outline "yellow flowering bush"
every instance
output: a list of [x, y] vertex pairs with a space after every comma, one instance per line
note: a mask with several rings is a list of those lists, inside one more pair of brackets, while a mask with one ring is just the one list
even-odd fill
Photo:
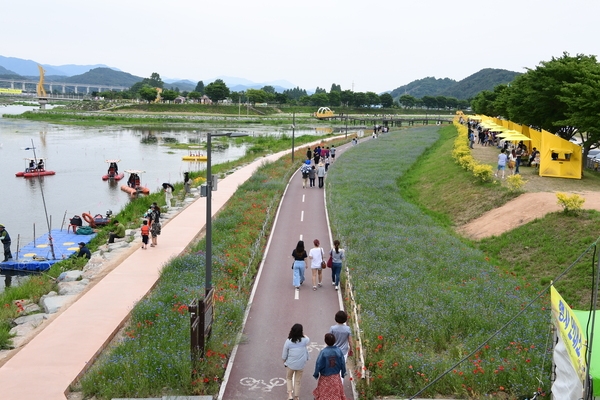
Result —
[[472, 171], [473, 175], [481, 182], [492, 182], [493, 172], [491, 165], [481, 164], [472, 157], [471, 150], [467, 144], [467, 137], [468, 131], [466, 126], [462, 125], [455, 120], [454, 124], [458, 132], [458, 136], [455, 140], [453, 148], [452, 155], [457, 164], [468, 171]]
[[563, 207], [564, 212], [568, 214], [578, 214], [582, 209], [585, 199], [580, 196], [576, 194], [569, 195], [565, 193], [558, 192], [556, 195], [558, 200], [558, 204]]
[[514, 192], [520, 190], [527, 181], [523, 179], [521, 175], [519, 174], [516, 174], [508, 176], [507, 181], [506, 179], [508, 188], [511, 192]]
[[472, 168], [473, 175], [480, 181], [483, 182], [491, 182], [493, 179], [493, 171], [492, 166], [489, 165], [476, 163]]
[[470, 149], [465, 145], [460, 145], [462, 146], [455, 147], [452, 153], [453, 158], [458, 161], [460, 158], [471, 154]]

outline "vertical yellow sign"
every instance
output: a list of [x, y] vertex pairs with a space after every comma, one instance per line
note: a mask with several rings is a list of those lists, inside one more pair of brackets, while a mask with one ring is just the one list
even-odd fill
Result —
[[552, 318], [555, 325], [564, 343], [569, 355], [571, 362], [581, 381], [584, 381], [586, 369], [585, 348], [587, 344], [583, 337], [583, 332], [579, 322], [569, 306], [552, 285], [551, 290]]

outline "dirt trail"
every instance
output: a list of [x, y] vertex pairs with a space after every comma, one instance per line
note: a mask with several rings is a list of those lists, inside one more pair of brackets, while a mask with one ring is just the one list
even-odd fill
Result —
[[[525, 224], [537, 218], [541, 218], [548, 213], [558, 211], [562, 209], [557, 203], [556, 192], [536, 192], [534, 193], [526, 193], [500, 207], [490, 211], [482, 216], [459, 228], [458, 232], [464, 236], [477, 240], [488, 237], [501, 234], [508, 231]], [[584, 209], [592, 209], [600, 211], [600, 192], [592, 191], [585, 191], [581, 192], [570, 192], [569, 194], [576, 193], [585, 198]]]

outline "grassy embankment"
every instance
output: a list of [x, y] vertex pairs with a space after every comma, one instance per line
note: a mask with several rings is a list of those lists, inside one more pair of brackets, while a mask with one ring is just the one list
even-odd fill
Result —
[[[435, 135], [430, 131], [416, 129], [395, 138], [385, 136], [361, 145], [361, 152], [347, 152], [328, 176], [330, 214], [336, 234], [348, 248], [348, 259], [357, 300], [361, 306], [361, 321], [367, 352], [368, 384], [363, 380], [359, 386], [365, 398], [384, 395], [411, 396], [482, 344], [532, 300], [540, 289], [577, 259], [600, 234], [597, 211], [588, 211], [577, 217], [556, 213], [493, 239], [471, 242], [458, 237], [453, 231], [454, 223], [467, 221], [513, 197], [501, 185], [476, 183], [470, 174], [454, 164], [450, 155], [456, 131], [452, 126], [441, 130], [440, 140], [434, 144]], [[542, 389], [549, 390], [548, 367], [551, 355], [546, 351], [549, 319], [548, 299], [545, 295], [507, 328], [420, 396], [455, 395], [462, 397], [514, 398], [531, 393], [540, 386], [537, 377], [544, 379]], [[591, 253], [556, 286], [578, 308], [589, 308], [587, 301], [571, 295], [589, 288], [591, 280]], [[358, 181], [362, 190], [356, 190]]]
[[[43, 274], [30, 276], [30, 279], [18, 286], [7, 288], [0, 295], [0, 322], [0, 349], [11, 349], [11, 321], [21, 314], [24, 303], [17, 301], [21, 300], [37, 303], [41, 296], [56, 288], [55, 280], [62, 272], [74, 269], [83, 269], [86, 260], [75, 258], [65, 260], [55, 264]], [[230, 141], [247, 141], [251, 143], [246, 155], [238, 160], [213, 166], [213, 173], [224, 173], [232, 169], [236, 166], [245, 164], [263, 155], [291, 148], [291, 137], [284, 136], [276, 138], [267, 136], [253, 137], [243, 137], [232, 139], [219, 138], [215, 143], [226, 143]], [[160, 206], [164, 205], [164, 195], [160, 193], [153, 193], [148, 196], [141, 197], [130, 202], [115, 216], [128, 229], [135, 229], [139, 228], [140, 217], [144, 214], [152, 202], [157, 202]], [[89, 245], [91, 252], [95, 251], [98, 246], [106, 242], [111, 227], [106, 227], [99, 231], [97, 237], [92, 240]], [[295, 146], [317, 140], [321, 137], [305, 135], [295, 139]], [[205, 182], [204, 170], [197, 173], [191, 173], [190, 176], [194, 181], [195, 186]], [[174, 196], [181, 199], [184, 195], [183, 185], [181, 182], [175, 184]]]
[[[576, 260], [580, 253], [600, 236], [600, 213], [593, 210], [583, 210], [578, 217], [560, 212], [553, 213], [497, 237], [488, 238], [471, 243], [496, 264], [527, 281], [537, 290], [542, 289]], [[460, 226], [505, 203], [520, 194], [511, 192], [497, 182], [484, 184], [476, 183], [472, 175], [454, 163], [451, 155], [453, 142], [448, 138], [438, 144], [403, 176], [400, 182], [404, 197], [421, 207], [422, 211], [432, 216], [440, 223], [449, 227]], [[569, 273], [556, 282], [555, 286], [572, 307], [579, 309], [589, 309], [590, 304], [592, 273], [590, 267], [592, 260], [589, 254], [580, 260]], [[587, 169], [582, 180], [534, 177], [526, 178], [531, 173], [530, 169], [524, 168], [526, 179], [536, 180], [532, 185], [546, 191], [553, 191], [554, 186], [565, 192], [564, 186], [570, 187], [575, 191], [597, 190], [600, 174]], [[495, 169], [495, 156], [490, 163]], [[450, 137], [450, 130], [443, 135]], [[523, 189], [529, 191], [526, 183]], [[538, 180], [546, 180], [542, 185]]]

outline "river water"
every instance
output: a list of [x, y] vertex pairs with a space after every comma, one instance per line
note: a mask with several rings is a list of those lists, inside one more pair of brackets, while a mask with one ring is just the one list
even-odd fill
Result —
[[[205, 169], [207, 163], [182, 161], [182, 156], [188, 155], [189, 150], [169, 148], [168, 143], [181, 143], [198, 144], [206, 141], [206, 132], [224, 131], [275, 135], [292, 134], [273, 127], [256, 126], [249, 128], [212, 127], [202, 124], [202, 130], [159, 128], [88, 127], [70, 126], [3, 118], [0, 117], [0, 190], [1, 196], [0, 221], [11, 235], [13, 257], [16, 250], [18, 240], [21, 247], [34, 239], [34, 232], [37, 237], [49, 230], [43, 200], [53, 229], [61, 228], [66, 213], [63, 229], [67, 227], [69, 218], [86, 212], [92, 215], [103, 214], [108, 210], [118, 213], [130, 199], [128, 194], [120, 190], [121, 185], [125, 184], [127, 177], [118, 182], [102, 181], [101, 177], [107, 172], [107, 159], [120, 159], [119, 171], [134, 169], [146, 171], [141, 175], [142, 185], [148, 187], [152, 193], [160, 190], [163, 182], [182, 182], [184, 172]], [[246, 145], [214, 146], [220, 138], [212, 138], [213, 148], [211, 154], [213, 164], [236, 160], [245, 154]], [[34, 151], [30, 147], [35, 147], [35, 156], [45, 160], [47, 170], [55, 171], [56, 175], [37, 178], [16, 177], [14, 173], [25, 170], [26, 164], [25, 158], [34, 158]], [[20, 113], [38, 107], [16, 106], [2, 106], [0, 110], [0, 115]], [[315, 130], [295, 131], [297, 136], [305, 134], [315, 134]], [[5, 283], [0, 280], [0, 292]]]

